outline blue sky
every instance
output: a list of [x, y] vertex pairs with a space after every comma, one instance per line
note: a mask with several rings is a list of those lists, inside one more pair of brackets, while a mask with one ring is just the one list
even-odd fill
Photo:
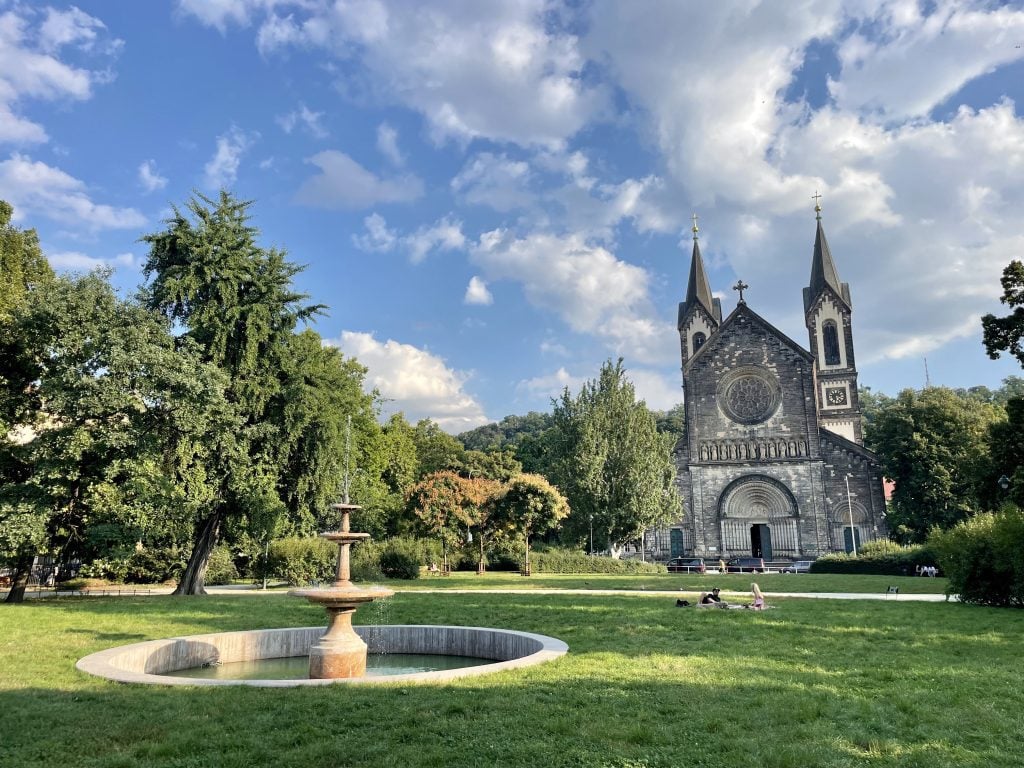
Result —
[[595, 375], [603, 359], [622, 356], [641, 396], [660, 410], [681, 400], [676, 309], [685, 292], [694, 211], [713, 288], [731, 312], [737, 276], [749, 284], [749, 306], [806, 347], [801, 290], [808, 280], [814, 232], [813, 194], [821, 191], [825, 228], [842, 279], [851, 285], [860, 383], [886, 393], [924, 385], [926, 357], [932, 384], [993, 386], [1021, 370], [1012, 360], [989, 361], [981, 348], [979, 315], [1006, 312], [999, 302], [1001, 269], [1024, 253], [1024, 118], [1024, 11], [1020, 3], [857, 1], [722, 2], [281, 0], [37, 3], [0, 0], [0, 197], [14, 204], [19, 225], [36, 227], [55, 267], [79, 271], [107, 263], [126, 293], [139, 283], [146, 250], [137, 238], [160, 229], [171, 205], [224, 187], [249, 200], [263, 240], [308, 266], [298, 285], [332, 311], [315, 326], [324, 337], [365, 364], [386, 406], [457, 432], [514, 413], [549, 409], [550, 397]]

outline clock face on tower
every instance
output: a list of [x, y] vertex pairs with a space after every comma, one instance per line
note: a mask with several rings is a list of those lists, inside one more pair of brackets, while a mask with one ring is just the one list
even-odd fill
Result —
[[829, 405], [837, 406], [846, 405], [847, 403], [847, 394], [845, 388], [838, 387], [836, 388], [828, 388], [825, 390], [826, 400]]

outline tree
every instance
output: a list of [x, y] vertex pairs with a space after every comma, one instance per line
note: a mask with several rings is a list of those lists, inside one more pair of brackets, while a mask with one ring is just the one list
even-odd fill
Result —
[[647, 529], [678, 519], [682, 515], [681, 502], [675, 484], [675, 468], [670, 456], [674, 441], [671, 435], [658, 433], [653, 416], [642, 401], [637, 401], [620, 359], [617, 363], [605, 362], [597, 379], [587, 382], [575, 398], [566, 390], [554, 406], [554, 425], [549, 436], [552, 467], [549, 476], [566, 495], [572, 510], [563, 535], [576, 542], [585, 541], [593, 520], [594, 530], [601, 533], [597, 545], [615, 547], [636, 539]]
[[429, 419], [423, 419], [415, 425], [413, 436], [419, 462], [418, 474], [419, 478], [441, 471], [458, 471], [462, 469], [465, 450], [458, 440], [445, 432], [434, 422]]
[[991, 475], [988, 441], [990, 427], [1001, 418], [1002, 408], [968, 398], [962, 398], [948, 388], [930, 387], [919, 391], [908, 389], [881, 404], [865, 435], [865, 442], [879, 457], [884, 475], [896, 482], [888, 523], [896, 537], [906, 542], [922, 542], [932, 527], [948, 528], [979, 510], [979, 490]]
[[[6, 383], [3, 398], [27, 396], [32, 406], [22, 409], [17, 431], [2, 436], [0, 452], [4, 483], [0, 487], [0, 557], [12, 563], [22, 578], [36, 553], [59, 553], [64, 561], [86, 556], [97, 532], [130, 545], [173, 530], [212, 498], [203, 468], [211, 453], [230, 452], [237, 420], [224, 395], [225, 380], [216, 368], [202, 362], [194, 344], [177, 345], [166, 320], [136, 303], [118, 300], [103, 273], [79, 278], [58, 278], [32, 291], [2, 326], [9, 339], [16, 339], [29, 378]], [[8, 597], [16, 601], [25, 584], [22, 580]]]
[[[997, 421], [990, 426], [989, 447], [991, 458], [991, 471], [983, 487], [985, 507], [989, 509], [997, 509], [1009, 500], [1024, 510], [1024, 398], [1014, 398], [1009, 400], [1006, 406], [1006, 420]], [[1005, 490], [1000, 485], [1000, 480], [1004, 476], [1009, 483]]]
[[286, 261], [283, 251], [262, 249], [256, 242], [258, 231], [248, 223], [250, 201], [239, 201], [223, 190], [218, 201], [196, 195], [185, 206], [192, 220], [176, 207], [164, 230], [141, 238], [151, 247], [143, 273], [150, 279], [147, 304], [187, 330], [180, 339], [197, 344], [205, 361], [217, 366], [227, 377], [227, 398], [242, 419], [235, 452], [214, 457], [206, 471], [217, 480], [218, 491], [213, 502], [196, 520], [194, 546], [176, 594], [202, 594], [207, 563], [227, 521], [244, 521], [251, 508], [281, 507], [280, 489], [287, 462], [287, 449], [293, 441], [285, 433], [302, 419], [285, 422], [282, 409], [272, 403], [285, 387], [284, 373], [289, 355], [294, 352], [292, 336], [297, 325], [321, 311], [322, 307], [302, 304], [305, 296], [292, 290], [292, 279], [302, 268]]
[[486, 553], [501, 534], [499, 522], [492, 514], [494, 500], [502, 490], [502, 483], [497, 480], [484, 477], [464, 478], [464, 500], [463, 505], [467, 512], [472, 528], [476, 530], [478, 547], [477, 574], [483, 574], [486, 570]]
[[462, 472], [469, 477], [478, 477], [501, 481], [505, 481], [521, 473], [523, 468], [512, 451], [507, 449], [486, 451], [467, 450], [463, 455]]
[[6, 394], [0, 401], [0, 434], [6, 435], [14, 423], [23, 417], [23, 409], [31, 407], [31, 391], [32, 371], [31, 364], [22, 353], [19, 340], [10, 327], [5, 327], [15, 309], [35, 290], [53, 280], [54, 275], [39, 246], [35, 230], [20, 230], [10, 224], [14, 209], [6, 202], [0, 199], [0, 327], [4, 332], [0, 334], [0, 386]]
[[523, 535], [525, 546], [525, 558], [524, 573], [530, 574], [530, 538], [556, 528], [570, 513], [569, 504], [564, 496], [544, 478], [538, 475], [524, 474], [511, 479], [493, 499], [490, 505], [489, 519], [494, 531], [510, 536]]
[[42, 284], [53, 279], [53, 272], [40, 248], [37, 235], [34, 229], [22, 230], [12, 226], [13, 207], [5, 201], [0, 200], [0, 317], [7, 316], [29, 291]]
[[1005, 268], [1001, 280], [1003, 291], [1001, 302], [1012, 308], [1012, 312], [1004, 317], [998, 317], [992, 314], [988, 314], [982, 317], [983, 341], [988, 356], [993, 359], [999, 359], [1001, 352], [1007, 352], [1012, 355], [1024, 366], [1024, 262], [1015, 259]]
[[423, 530], [426, 534], [440, 538], [442, 544], [444, 573], [448, 573], [448, 548], [457, 544], [463, 529], [468, 530], [473, 521], [471, 510], [475, 499], [467, 494], [467, 480], [450, 471], [440, 471], [428, 475], [411, 488], [407, 501], [408, 506], [418, 519]]

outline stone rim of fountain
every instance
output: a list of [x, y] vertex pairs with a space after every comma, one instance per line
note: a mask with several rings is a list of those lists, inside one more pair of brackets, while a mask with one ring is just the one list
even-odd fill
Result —
[[490, 658], [495, 654], [505, 655], [490, 664], [454, 669], [376, 677], [277, 679], [212, 679], [177, 677], [166, 673], [201, 665], [204, 654], [217, 653], [217, 658], [208, 661], [230, 662], [303, 655], [303, 646], [308, 648], [321, 634], [323, 627], [307, 627], [212, 633], [154, 640], [115, 647], [94, 653], [79, 660], [75, 667], [81, 671], [117, 682], [171, 686], [214, 686], [239, 685], [276, 688], [338, 684], [375, 685], [394, 683], [441, 683], [464, 677], [485, 675], [537, 665], [559, 658], [568, 652], [568, 645], [557, 638], [515, 630], [437, 625], [364, 625], [355, 628], [373, 644], [404, 643], [412, 649], [400, 652], [435, 651]]

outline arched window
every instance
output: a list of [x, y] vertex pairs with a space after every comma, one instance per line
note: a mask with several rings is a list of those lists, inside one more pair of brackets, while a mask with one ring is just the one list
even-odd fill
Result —
[[826, 365], [839, 365], [841, 361], [837, 327], [834, 321], [828, 320], [823, 325], [822, 329], [823, 333], [824, 355]]
[[706, 340], [705, 334], [701, 332], [698, 332], [693, 335], [693, 353], [695, 354], [704, 344]]

